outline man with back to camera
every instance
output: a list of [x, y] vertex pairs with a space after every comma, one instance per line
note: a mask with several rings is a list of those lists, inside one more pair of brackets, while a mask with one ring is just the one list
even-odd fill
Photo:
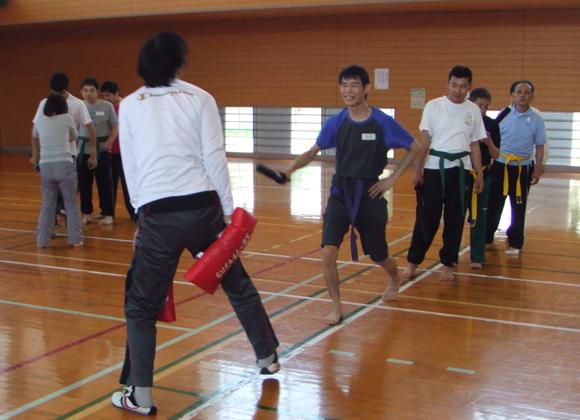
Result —
[[[530, 106], [534, 98], [534, 84], [528, 80], [521, 80], [513, 83], [510, 88], [510, 93], [512, 102], [511, 111], [500, 123], [501, 144], [500, 151], [500, 157], [493, 163], [491, 171], [490, 198], [488, 209], [488, 219], [486, 241], [488, 247], [493, 243], [494, 235], [498, 227], [505, 202], [506, 196], [509, 195], [512, 213], [510, 226], [507, 230], [507, 245], [506, 256], [519, 255], [524, 245], [524, 234], [527, 199], [530, 186], [538, 183], [545, 170], [544, 147], [547, 141], [547, 136], [543, 118], [538, 110]], [[536, 147], [536, 168], [531, 160]]]
[[412, 180], [418, 190], [417, 215], [410, 248], [407, 257], [408, 264], [402, 275], [405, 279], [413, 277], [419, 265], [424, 261], [425, 255], [430, 247], [439, 227], [442, 214], [444, 219], [443, 244], [439, 254], [443, 267], [440, 281], [450, 281], [454, 279], [452, 269], [458, 260], [465, 216], [465, 197], [470, 198], [472, 178], [470, 174], [472, 163], [476, 173], [474, 189], [480, 194], [483, 189], [483, 177], [479, 141], [487, 137], [479, 107], [465, 99], [472, 85], [472, 71], [466, 66], [454, 66], [448, 74], [447, 95], [428, 102], [425, 107], [420, 125], [421, 135], [421, 150]]
[[100, 226], [111, 226], [114, 221], [114, 206], [111, 171], [111, 149], [113, 141], [117, 135], [119, 126], [117, 116], [112, 104], [98, 98], [98, 92], [99, 84], [97, 80], [91, 77], [87, 77], [81, 83], [81, 92], [84, 99], [84, 103], [90, 115], [94, 125], [97, 143], [96, 151], [89, 149], [85, 143], [89, 140], [87, 131], [82, 126], [79, 132], [79, 144], [78, 167], [79, 187], [81, 206], [81, 212], [83, 216], [81, 224], [85, 225], [92, 222], [93, 205], [92, 200], [93, 172], [87, 163], [91, 156], [96, 155], [98, 165], [94, 173], [97, 184], [101, 213], [104, 217], [98, 221]]
[[[331, 191], [325, 212], [322, 237], [324, 278], [332, 301], [332, 310], [325, 320], [328, 325], [338, 324], [343, 317], [340, 295], [337, 263], [339, 248], [350, 225], [359, 231], [364, 254], [370, 254], [371, 260], [383, 268], [390, 278], [389, 285], [383, 296], [383, 302], [396, 299], [401, 282], [395, 258], [389, 254], [385, 235], [388, 216], [387, 203], [383, 196], [412, 162], [420, 150], [419, 144], [401, 125], [378, 109], [368, 105], [365, 101], [370, 88], [369, 74], [363, 67], [356, 65], [344, 67], [338, 78], [340, 92], [346, 106], [343, 110], [326, 121], [314, 146], [296, 159], [286, 174], [288, 178], [295, 171], [309, 164], [321, 150], [336, 147], [336, 172], [332, 179]], [[387, 151], [395, 148], [403, 148], [408, 151], [391, 176], [383, 179], [378, 179], [387, 165]], [[350, 238], [354, 261], [358, 259], [354, 238]]]
[[[119, 143], [117, 135], [113, 142], [111, 149], [111, 164], [113, 195], [113, 210], [115, 210], [116, 204], [119, 179], [121, 180], [122, 189], [125, 206], [130, 217], [134, 222], [136, 219], [135, 211], [131, 204], [124, 175]], [[104, 99], [112, 104], [117, 115], [118, 115], [119, 106], [122, 100], [120, 96], [119, 88], [117, 83], [113, 81], [106, 81], [100, 86], [100, 91]], [[104, 214], [100, 214], [94, 218], [96, 219], [100, 219], [104, 218]]]
[[[127, 274], [125, 289], [125, 314], [127, 322], [127, 347], [120, 382], [127, 385], [124, 390], [113, 394], [112, 403], [117, 407], [145, 415], [155, 414], [157, 410], [152, 393], [157, 316], [163, 308], [182, 253], [185, 248], [193, 255], [206, 250], [224, 230], [234, 211], [230, 180], [225, 153], [222, 127], [217, 104], [212, 96], [198, 87], [180, 80], [186, 63], [187, 43], [174, 32], [161, 32], [149, 38], [139, 51], [138, 72], [146, 84], [124, 99], [120, 106], [120, 144], [127, 184], [133, 205], [138, 211], [138, 227], [135, 233], [133, 260]], [[236, 259], [222, 279], [221, 285], [246, 333], [255, 352], [260, 373], [270, 375], [280, 370], [276, 350], [279, 344], [257, 291], [240, 260]]]

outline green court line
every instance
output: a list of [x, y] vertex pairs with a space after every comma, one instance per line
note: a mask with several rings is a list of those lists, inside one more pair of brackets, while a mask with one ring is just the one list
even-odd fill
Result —
[[209, 397], [208, 396], [201, 394], [193, 392], [172, 388], [155, 385], [153, 385], [153, 388], [168, 392], [183, 394], [185, 395], [192, 396], [203, 399], [207, 399]]
[[386, 360], [388, 362], [402, 364], [409, 365], [413, 365], [414, 363], [413, 361], [409, 361], [397, 359], [390, 358]]
[[[22, 237], [31, 235], [33, 233], [23, 233], [13, 236], [11, 236], [3, 238], [0, 239], [0, 241], [4, 241], [8, 240]], [[3, 248], [6, 249], [8, 248]]]
[[457, 368], [449, 367], [445, 370], [449, 371], [463, 373], [469, 374], [473, 374], [477, 373], [473, 370], [469, 370]]
[[[297, 343], [293, 346], [280, 353], [280, 358], [298, 348], [329, 330], [335, 327], [335, 326], [328, 325], [315, 333]], [[222, 387], [211, 394], [208, 400], [226, 392], [241, 383], [248, 378], [255, 375], [255, 373], [251, 373], [250, 375], [245, 375], [233, 382]], [[168, 420], [176, 420], [192, 411], [207, 402], [200, 400], [177, 414], [169, 418]], [[357, 313], [367, 308], [365, 307], [361, 307], [356, 309], [343, 318], [347, 319], [353, 316]], [[366, 304], [369, 305], [379, 300], [381, 297], [376, 297]], [[284, 311], [295, 305], [294, 303], [284, 310]], [[359, 274], [368, 270], [366, 269], [359, 272]], [[296, 303], [298, 303], [307, 300], [305, 299]]]
[[[123, 388], [120, 388], [103, 396], [65, 414], [54, 420], [64, 420], [108, 398], [116, 391]], [[280, 354], [281, 357], [286, 354], [300, 347], [304, 344], [322, 334], [335, 326], [327, 326], [320, 330], [308, 338], [296, 344]], [[196, 329], [191, 332], [161, 345], [157, 347], [157, 351], [168, 346], [179, 340], [184, 340], [201, 329]], [[203, 350], [201, 348], [195, 352], [191, 353], [170, 364], [155, 371], [154, 375], [165, 370], [179, 362], [193, 356]], [[35, 401], [0, 417], [0, 419], [8, 418], [25, 411], [32, 407]], [[206, 345], [203, 349], [210, 348], [228, 338], [244, 332], [242, 328], [213, 343]], [[380, 296], [372, 300], [364, 306], [356, 309], [343, 318], [347, 319], [379, 300]], [[308, 299], [302, 299], [278, 311], [270, 316], [282, 313], [307, 300]], [[303, 285], [322, 277], [322, 273], [298, 284], [286, 290], [292, 290]], [[344, 282], [369, 270], [376, 266], [370, 266], [342, 280]], [[234, 313], [231, 314], [206, 325], [212, 326], [224, 319], [233, 317]], [[74, 384], [57, 392], [56, 394], [60, 395], [72, 389]], [[103, 371], [107, 373], [117, 369], [123, 364], [121, 363]], [[48, 401], [56, 393], [54, 393], [37, 400], [44, 402]], [[250, 374], [242, 376], [237, 384], [249, 377], [255, 375], [255, 371]], [[85, 380], [79, 382], [87, 383], [90, 378], [100, 377], [102, 375], [96, 374]], [[199, 402], [193, 406], [186, 410], [191, 411], [204, 402]], [[309, 297], [313, 297], [328, 290], [325, 288], [320, 291], [313, 294]], [[211, 394], [212, 399], [214, 395], [218, 395], [224, 391], [218, 390]], [[347, 262], [339, 266], [338, 269], [351, 265]], [[264, 302], [280, 296], [273, 295], [269, 298], [263, 300]], [[283, 290], [279, 295], [286, 293]], [[406, 250], [400, 251], [405, 252]]]

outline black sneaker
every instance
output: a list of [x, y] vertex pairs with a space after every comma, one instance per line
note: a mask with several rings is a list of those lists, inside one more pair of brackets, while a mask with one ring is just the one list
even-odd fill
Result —
[[113, 393], [112, 398], [112, 404], [116, 407], [128, 410], [129, 411], [144, 415], [150, 415], [155, 414], [157, 411], [156, 405], [149, 408], [141, 407], [137, 405], [135, 398], [133, 394], [134, 389], [132, 385], [128, 385], [123, 388], [123, 391]]

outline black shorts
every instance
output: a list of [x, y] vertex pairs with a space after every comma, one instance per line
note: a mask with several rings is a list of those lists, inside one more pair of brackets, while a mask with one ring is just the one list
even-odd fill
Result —
[[[354, 225], [359, 234], [364, 254], [369, 255], [372, 261], [377, 262], [385, 260], [388, 256], [388, 246], [386, 240], [386, 226], [388, 218], [387, 201], [383, 198], [372, 198], [368, 197], [362, 197]], [[350, 230], [350, 220], [347, 213], [346, 205], [344, 196], [331, 194], [329, 198], [324, 216], [322, 239], [322, 246], [329, 245], [333, 245], [339, 247], [342, 243], [345, 235]]]

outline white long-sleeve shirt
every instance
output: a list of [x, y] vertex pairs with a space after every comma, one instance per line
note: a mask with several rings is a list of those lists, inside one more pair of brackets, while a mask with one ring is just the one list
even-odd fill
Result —
[[153, 201], [169, 197], [186, 195], [213, 190], [217, 190], [225, 216], [234, 213], [230, 180], [225, 153], [222, 127], [216, 102], [211, 95], [198, 87], [176, 79], [169, 87], [142, 87], [121, 101], [119, 112], [119, 139], [125, 176], [132, 204], [135, 209]]

